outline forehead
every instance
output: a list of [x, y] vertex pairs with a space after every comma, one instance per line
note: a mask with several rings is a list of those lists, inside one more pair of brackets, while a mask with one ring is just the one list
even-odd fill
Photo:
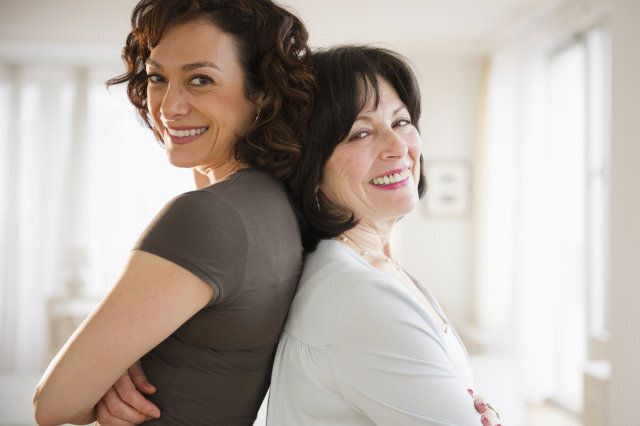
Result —
[[223, 31], [211, 21], [205, 18], [200, 18], [170, 26], [161, 37], [157, 45], [151, 50], [150, 59], [164, 66], [207, 60], [218, 62], [237, 62], [237, 57], [234, 38]]
[[360, 113], [371, 113], [380, 110], [395, 109], [400, 105], [405, 106], [394, 87], [384, 78], [377, 76], [377, 89], [371, 82], [361, 85], [361, 92], [366, 90], [366, 95], [361, 95], [361, 100], [363, 97], [362, 107]]

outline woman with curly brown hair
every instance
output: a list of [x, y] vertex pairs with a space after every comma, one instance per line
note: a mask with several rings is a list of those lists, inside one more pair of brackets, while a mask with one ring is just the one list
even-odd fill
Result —
[[161, 411], [150, 410], [138, 420], [156, 424], [252, 424], [268, 386], [272, 361], [280, 332], [300, 274], [303, 252], [295, 214], [281, 180], [290, 176], [302, 151], [297, 141], [309, 114], [314, 84], [308, 64], [307, 32], [298, 18], [268, 0], [140, 0], [132, 14], [132, 29], [123, 52], [128, 71], [108, 83], [127, 83], [129, 98], [164, 147], [171, 165], [194, 169], [198, 190], [180, 195], [167, 204], [140, 237], [118, 282], [52, 361], [34, 395], [35, 416], [39, 424], [86, 423], [109, 414], [108, 395], [118, 391], [111, 387], [137, 360], [157, 391], [149, 398]]

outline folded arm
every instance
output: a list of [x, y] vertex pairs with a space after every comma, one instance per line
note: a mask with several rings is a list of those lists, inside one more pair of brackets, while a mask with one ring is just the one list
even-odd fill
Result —
[[211, 301], [216, 295], [212, 287], [185, 269], [163, 258], [141, 251], [134, 251], [121, 277], [108, 295], [82, 324], [51, 362], [36, 389], [34, 397], [35, 416], [38, 423], [42, 425], [69, 423], [84, 424], [95, 420], [95, 406], [112, 384], [133, 364], [146, 353], [161, 342], [186, 321]]

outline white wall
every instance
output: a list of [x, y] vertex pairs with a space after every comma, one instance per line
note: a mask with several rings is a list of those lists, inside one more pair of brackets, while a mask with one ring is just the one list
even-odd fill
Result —
[[640, 183], [640, 25], [640, 2], [636, 0], [614, 0], [612, 11], [612, 71], [613, 75], [612, 100], [612, 132], [611, 255], [611, 347], [612, 377], [610, 388], [608, 425], [638, 425], [638, 386], [640, 382], [640, 334], [638, 327], [640, 320], [640, 191], [637, 187]]
[[[423, 153], [426, 165], [435, 160], [463, 160], [467, 162], [471, 173], [474, 149], [478, 135], [478, 113], [483, 73], [483, 59], [478, 56], [438, 56], [408, 53], [409, 59], [415, 65], [422, 92], [422, 117], [420, 125], [423, 142]], [[401, 249], [400, 256], [404, 265], [416, 278], [433, 291], [454, 324], [462, 325], [470, 321], [471, 315], [473, 236], [472, 213], [456, 218], [435, 218], [425, 215], [424, 199], [421, 208], [404, 218], [400, 230]]]

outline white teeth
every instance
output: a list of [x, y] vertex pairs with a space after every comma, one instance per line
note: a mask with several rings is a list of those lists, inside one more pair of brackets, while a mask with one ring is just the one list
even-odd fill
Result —
[[177, 130], [169, 128], [167, 128], [168, 133], [172, 136], [178, 137], [182, 137], [195, 136], [203, 133], [208, 130], [208, 127], [202, 127], [204, 128], [193, 129], [181, 130]]
[[409, 176], [409, 171], [406, 169], [399, 173], [395, 173], [380, 177], [375, 178], [370, 182], [376, 185], [386, 185], [399, 182], [406, 180]]

